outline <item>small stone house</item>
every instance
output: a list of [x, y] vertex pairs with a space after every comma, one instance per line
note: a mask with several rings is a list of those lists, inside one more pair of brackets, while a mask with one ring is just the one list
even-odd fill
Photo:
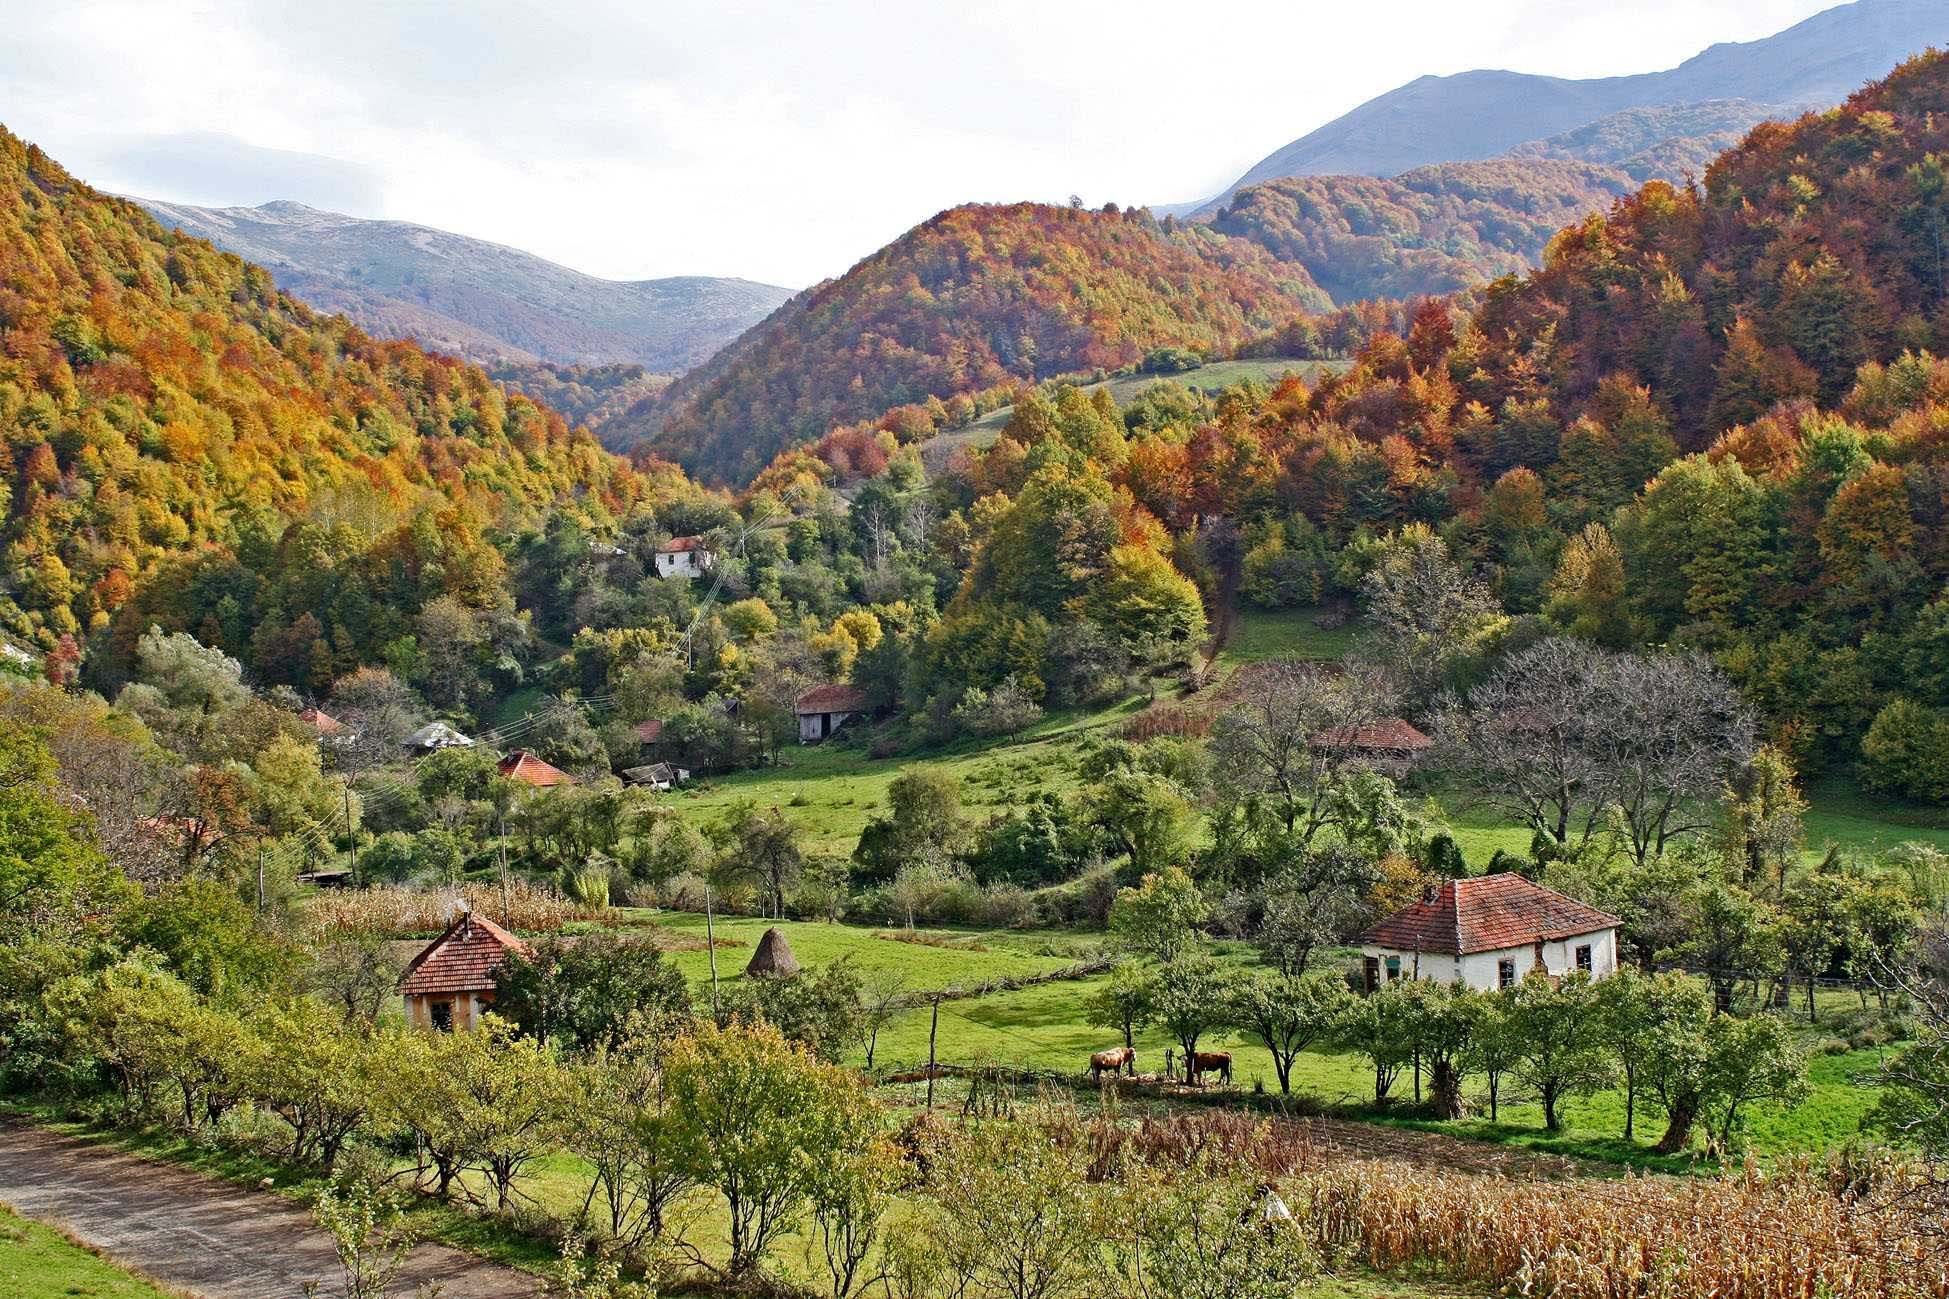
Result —
[[1421, 900], [1384, 919], [1361, 936], [1364, 989], [1369, 992], [1398, 979], [1424, 979], [1487, 991], [1512, 986], [1533, 971], [1542, 971], [1557, 980], [1579, 970], [1598, 980], [1618, 971], [1617, 918], [1513, 873], [1442, 882], [1429, 888]]
[[449, 927], [409, 964], [399, 986], [410, 1024], [436, 1032], [472, 1029], [494, 1000], [496, 971], [509, 954], [533, 955], [528, 944], [485, 918], [464, 910]]
[[795, 712], [799, 721], [801, 743], [817, 743], [829, 737], [854, 715], [864, 711], [866, 702], [864, 692], [855, 687], [842, 684], [827, 684], [812, 688], [799, 696], [795, 703]]
[[691, 578], [706, 575], [714, 566], [715, 557], [702, 536], [685, 536], [673, 538], [659, 547], [655, 557], [656, 571], [659, 577]]

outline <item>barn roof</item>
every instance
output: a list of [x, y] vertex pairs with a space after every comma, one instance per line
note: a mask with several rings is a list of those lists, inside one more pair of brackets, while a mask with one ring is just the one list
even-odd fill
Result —
[[1387, 917], [1361, 936], [1361, 944], [1398, 950], [1461, 955], [1524, 946], [1540, 941], [1552, 941], [1613, 928], [1622, 923], [1617, 918], [1514, 873], [1502, 874], [1444, 882], [1434, 894]]
[[527, 944], [489, 920], [468, 911], [457, 917], [450, 926], [409, 964], [399, 986], [402, 995], [413, 996], [490, 991], [495, 987], [494, 973], [509, 954], [533, 955]]
[[472, 747], [476, 742], [445, 722], [437, 721], [428, 724], [413, 733], [406, 742], [407, 748], [434, 749], [449, 747]]
[[658, 547], [658, 553], [677, 553], [695, 551], [708, 551], [708, 545], [702, 536], [692, 535], [673, 538]]
[[343, 723], [316, 707], [308, 707], [297, 714], [298, 718], [316, 730], [320, 736], [327, 737], [337, 736], [343, 732], [345, 728]]
[[1406, 720], [1398, 718], [1386, 718], [1355, 726], [1330, 728], [1313, 738], [1314, 747], [1340, 749], [1421, 752], [1433, 747], [1433, 740]]
[[557, 785], [574, 783], [571, 776], [525, 750], [515, 750], [498, 762], [498, 770], [503, 777], [521, 781], [537, 788], [547, 788]]
[[866, 702], [865, 693], [857, 687], [841, 684], [826, 684], [814, 687], [799, 696], [795, 704], [795, 712], [799, 714], [817, 714], [837, 712], [859, 712], [864, 710]]

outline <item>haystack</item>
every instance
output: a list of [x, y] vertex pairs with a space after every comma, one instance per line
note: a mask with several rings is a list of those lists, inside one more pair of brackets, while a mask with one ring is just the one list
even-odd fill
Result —
[[746, 975], [756, 977], [790, 977], [799, 974], [801, 969], [783, 932], [776, 927], [770, 927], [764, 933], [746, 969]]

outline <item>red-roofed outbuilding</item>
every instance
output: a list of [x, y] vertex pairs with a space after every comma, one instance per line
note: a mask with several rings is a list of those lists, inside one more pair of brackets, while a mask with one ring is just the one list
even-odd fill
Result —
[[514, 750], [498, 763], [499, 773], [504, 777], [526, 783], [537, 788], [548, 788], [558, 785], [573, 784], [573, 777], [525, 750]]
[[1510, 986], [1537, 969], [1556, 979], [1580, 970], [1597, 979], [1616, 972], [1618, 918], [1521, 876], [1507, 873], [1445, 882], [1431, 888], [1421, 900], [1384, 919], [1361, 936], [1365, 985], [1369, 991], [1398, 978], [1419, 978], [1486, 989]]
[[492, 922], [469, 911], [463, 913], [408, 965], [399, 987], [410, 1020], [417, 1027], [446, 1031], [474, 1028], [482, 1012], [493, 1003], [496, 971], [509, 954], [533, 955], [527, 943]]
[[808, 689], [795, 700], [795, 712], [799, 720], [801, 743], [816, 743], [827, 738], [855, 714], [865, 711], [867, 697], [859, 688], [844, 684], [825, 684]]

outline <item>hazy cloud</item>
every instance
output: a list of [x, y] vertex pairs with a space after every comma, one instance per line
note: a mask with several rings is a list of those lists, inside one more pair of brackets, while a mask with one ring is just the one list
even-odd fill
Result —
[[203, 131], [104, 139], [89, 152], [98, 166], [88, 166], [88, 155], [69, 160], [70, 168], [85, 168], [94, 184], [143, 196], [166, 195], [179, 201], [208, 206], [255, 205], [277, 199], [293, 199], [318, 208], [358, 215], [379, 215], [384, 204], [385, 182], [379, 168], [321, 155], [261, 147], [229, 135]]

